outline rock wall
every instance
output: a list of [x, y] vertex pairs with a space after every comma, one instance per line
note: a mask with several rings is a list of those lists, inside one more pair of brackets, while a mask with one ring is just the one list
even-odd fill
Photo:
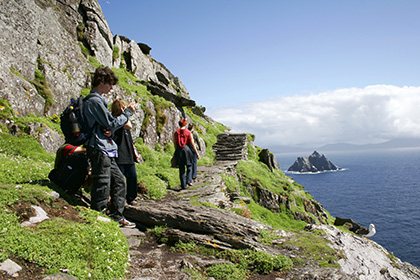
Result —
[[[0, 6], [0, 27], [2, 34], [0, 41], [0, 98], [8, 99], [14, 110], [20, 115], [24, 116], [30, 113], [37, 115], [51, 115], [61, 110], [71, 97], [78, 95], [81, 89], [86, 87], [87, 75], [84, 69], [93, 70], [93, 68], [81, 55], [80, 47], [77, 42], [76, 27], [79, 22], [83, 22], [83, 18], [78, 11], [80, 1], [68, 1], [65, 5], [57, 1], [31, 1], [18, 0], [14, 1], [1, 1]], [[41, 73], [45, 78], [47, 86], [43, 93], [50, 96], [55, 102], [46, 102], [48, 97], [42, 95], [36, 85], [36, 72]]]
[[[185, 116], [182, 106], [196, 106], [183, 83], [161, 63], [154, 60], [150, 53], [151, 48], [144, 44], [138, 43], [123, 36], [113, 35], [103, 14], [100, 6], [96, 0], [68, 0], [64, 1], [48, 0], [7, 0], [0, 2], [0, 27], [2, 34], [0, 41], [0, 98], [8, 100], [16, 116], [26, 116], [30, 114], [51, 117], [55, 114], [59, 115], [68, 104], [70, 99], [79, 96], [82, 90], [90, 87], [91, 75], [95, 68], [89, 60], [93, 59], [104, 66], [125, 68], [138, 78], [138, 85], [145, 85], [152, 94], [160, 96], [173, 103], [174, 107], [168, 108], [163, 112], [167, 120], [159, 134], [155, 105], [149, 101], [138, 99], [134, 93], [129, 92], [118, 86], [107, 96], [109, 101], [117, 97], [132, 101], [137, 101], [136, 113], [132, 119], [134, 140], [143, 136], [145, 144], [153, 146], [157, 143], [162, 145], [172, 141], [172, 132], [178, 128], [178, 121]], [[149, 109], [151, 116], [147, 116], [149, 123], [143, 130], [141, 128], [146, 115], [142, 108], [141, 103]], [[46, 142], [42, 145], [55, 148], [64, 141], [59, 137], [53, 140], [59, 144]]]
[[233, 161], [244, 160], [248, 160], [247, 141], [247, 135], [244, 133], [225, 133], [217, 135], [217, 143], [212, 147], [215, 151], [216, 155], [216, 160], [224, 161], [228, 161], [233, 160]]

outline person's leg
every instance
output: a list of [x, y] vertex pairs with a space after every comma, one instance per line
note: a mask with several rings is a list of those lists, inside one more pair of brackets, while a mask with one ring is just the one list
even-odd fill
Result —
[[192, 165], [187, 165], [187, 170], [186, 179], [188, 184], [192, 184], [192, 167], [193, 169]]
[[125, 166], [125, 174], [127, 185], [127, 196], [126, 194], [127, 203], [130, 203], [136, 199], [137, 195], [138, 187], [137, 180], [137, 176], [136, 169], [134, 164], [128, 164], [126, 165]]
[[185, 168], [185, 164], [180, 164], [179, 167], [179, 175], [181, 183], [181, 187], [182, 189], [186, 189], [186, 185]]
[[106, 210], [108, 204], [110, 189], [111, 162], [109, 158], [101, 152], [95, 149], [89, 149], [88, 156], [91, 162], [92, 170], [92, 180], [93, 186], [91, 192], [91, 208], [104, 213]]
[[125, 205], [126, 197], [126, 187], [125, 178], [120, 169], [116, 163], [115, 158], [110, 159], [111, 164], [110, 168], [111, 174], [111, 183], [110, 192], [111, 200], [110, 215], [114, 220], [118, 221], [123, 218], [123, 213]]
[[197, 175], [197, 154], [196, 156], [195, 152], [192, 153], [194, 153], [193, 157], [192, 170], [192, 179], [196, 179]]

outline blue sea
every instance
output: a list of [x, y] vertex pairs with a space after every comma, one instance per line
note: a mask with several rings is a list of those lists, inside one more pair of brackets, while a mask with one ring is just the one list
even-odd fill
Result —
[[[317, 150], [334, 164], [343, 169], [342, 171], [308, 174], [284, 173], [291, 177], [315, 198], [334, 217], [350, 218], [361, 225], [367, 228], [371, 222], [375, 224], [377, 233], [370, 239], [378, 243], [399, 258], [420, 268], [420, 148], [405, 148], [403, 149], [341, 152], [324, 152]], [[294, 162], [298, 156], [307, 157], [313, 152], [307, 154], [277, 153], [276, 157], [282, 171], [286, 171]]]

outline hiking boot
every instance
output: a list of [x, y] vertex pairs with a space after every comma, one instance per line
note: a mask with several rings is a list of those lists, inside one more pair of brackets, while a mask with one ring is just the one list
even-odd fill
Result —
[[127, 220], [124, 218], [120, 219], [118, 222], [120, 225], [120, 227], [129, 228], [135, 228], [136, 226], [136, 224]]

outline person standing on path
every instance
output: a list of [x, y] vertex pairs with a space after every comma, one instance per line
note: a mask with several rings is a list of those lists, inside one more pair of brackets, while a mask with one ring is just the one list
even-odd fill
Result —
[[[111, 132], [123, 127], [128, 121], [135, 111], [134, 106], [134, 101], [130, 103], [120, 116], [114, 117], [107, 108], [107, 99], [102, 95], [110, 92], [118, 80], [113, 71], [108, 67], [103, 68], [101, 67], [96, 69], [92, 82], [92, 89], [89, 95], [90, 97], [84, 102], [83, 109], [83, 113], [93, 133], [87, 143], [87, 154], [91, 162], [93, 186], [91, 192], [91, 208], [100, 212], [105, 213], [108, 211], [109, 216], [123, 227], [128, 227], [132, 228], [136, 226], [135, 224], [126, 220], [123, 215], [125, 205], [126, 193], [126, 185], [124, 176], [121, 172], [116, 162], [118, 155], [118, 147], [111, 137]], [[109, 210], [107, 205], [110, 197]]]
[[[184, 119], [180, 119], [179, 124], [180, 128], [174, 132], [174, 138], [173, 140], [175, 148], [175, 156], [178, 163], [179, 169], [179, 175], [181, 183], [181, 189], [186, 189], [187, 187], [192, 185], [192, 175], [193, 153], [197, 154], [197, 158], [200, 158], [193, 139], [192, 134], [187, 128], [187, 121]], [[185, 175], [185, 167], [187, 167], [187, 172]], [[192, 147], [193, 151], [189, 148]]]
[[[118, 146], [118, 154], [117, 163], [121, 171], [126, 179], [127, 189], [126, 198], [127, 204], [134, 206], [139, 205], [135, 200], [137, 197], [137, 192], [138, 188], [137, 181], [137, 175], [135, 166], [135, 162], [139, 162], [139, 156], [134, 146], [131, 133], [130, 131], [132, 127], [131, 123], [129, 120], [124, 126], [116, 131], [113, 135], [114, 140]], [[125, 109], [127, 105], [125, 101], [121, 99], [116, 99], [111, 106], [111, 112], [114, 117], [117, 117], [121, 115]]]

